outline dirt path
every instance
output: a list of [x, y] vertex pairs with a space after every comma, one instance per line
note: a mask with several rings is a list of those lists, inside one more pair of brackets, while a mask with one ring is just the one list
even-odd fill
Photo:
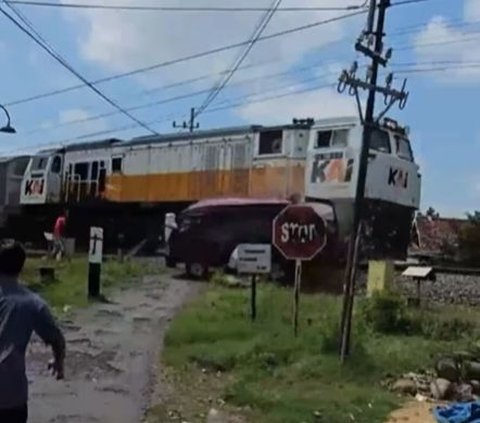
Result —
[[163, 276], [146, 278], [134, 288], [122, 291], [112, 297], [113, 304], [100, 304], [79, 312], [64, 324], [68, 347], [66, 366], [66, 380], [61, 382], [53, 381], [46, 368], [50, 354], [38, 340], [34, 340], [29, 350], [28, 367], [29, 379], [33, 382], [30, 386], [30, 419], [31, 423], [70, 422], [135, 423], [141, 421], [145, 410], [148, 406], [152, 389], [154, 370], [167, 325], [179, 307], [199, 290], [200, 285]]
[[430, 403], [422, 402], [410, 402], [401, 409], [394, 412], [389, 418], [386, 423], [435, 423], [435, 420], [432, 414], [431, 410], [435, 405]]

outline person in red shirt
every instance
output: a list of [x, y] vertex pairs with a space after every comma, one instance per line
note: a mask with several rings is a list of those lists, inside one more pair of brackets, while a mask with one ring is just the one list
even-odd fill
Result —
[[54, 227], [53, 234], [53, 245], [52, 256], [58, 258], [56, 259], [61, 259], [65, 254], [65, 229], [67, 222], [67, 212], [61, 213], [61, 215], [57, 217]]

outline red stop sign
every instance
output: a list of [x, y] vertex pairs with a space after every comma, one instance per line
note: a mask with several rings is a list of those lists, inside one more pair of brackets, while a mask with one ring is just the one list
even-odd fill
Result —
[[290, 205], [280, 212], [273, 222], [273, 244], [283, 255], [286, 259], [307, 261], [312, 259], [325, 248], [327, 242], [326, 227], [326, 222], [311, 206], [305, 205]]

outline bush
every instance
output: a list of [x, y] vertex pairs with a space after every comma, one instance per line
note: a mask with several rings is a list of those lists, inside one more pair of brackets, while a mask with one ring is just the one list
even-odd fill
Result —
[[[341, 334], [340, 319], [339, 313], [332, 313], [323, 315], [319, 329], [321, 337], [321, 352], [324, 354], [338, 354], [339, 352], [341, 342], [340, 338]], [[365, 353], [365, 348], [367, 332], [365, 325], [362, 319], [356, 319], [355, 316], [352, 320], [351, 337], [351, 349], [358, 355]]]
[[464, 338], [470, 338], [475, 333], [475, 325], [470, 321], [461, 319], [457, 317], [450, 319], [443, 318], [438, 316], [429, 316], [422, 319], [421, 326], [421, 333], [426, 338], [441, 341], [452, 341]]
[[340, 325], [338, 320], [338, 316], [334, 316], [336, 317], [330, 318], [324, 317], [320, 329], [322, 342], [321, 343], [321, 352], [327, 354], [334, 354], [338, 353], [340, 345]]
[[414, 310], [407, 308], [406, 301], [398, 294], [390, 291], [378, 291], [373, 294], [371, 298], [367, 299], [361, 304], [360, 311], [364, 322], [373, 330], [380, 333], [387, 334], [417, 335], [429, 339], [440, 341], [453, 341], [468, 337], [472, 337], [475, 332], [475, 324], [471, 321], [457, 317], [452, 317], [430, 311]]
[[399, 294], [389, 291], [375, 291], [373, 295], [362, 303], [360, 309], [361, 314], [365, 323], [371, 327], [374, 331], [387, 334], [398, 333], [406, 333], [410, 331], [410, 322], [407, 316], [407, 308], [405, 300]]

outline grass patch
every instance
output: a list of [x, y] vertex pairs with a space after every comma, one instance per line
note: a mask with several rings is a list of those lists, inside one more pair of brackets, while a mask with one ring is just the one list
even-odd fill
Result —
[[[66, 306], [73, 307], [84, 307], [88, 305], [87, 293], [88, 265], [86, 257], [76, 256], [69, 261], [65, 260], [61, 262], [32, 258], [27, 259], [21, 279], [28, 287], [37, 292], [58, 312]], [[115, 260], [108, 260], [102, 266], [101, 280], [103, 293], [108, 294], [114, 288], [118, 288], [127, 283], [134, 282], [137, 278], [155, 271], [152, 267], [137, 261], [131, 260], [120, 263]], [[56, 281], [47, 285], [40, 282], [39, 267], [50, 266], [54, 268]]]
[[[310, 422], [344, 423], [350, 421], [365, 423], [382, 423], [393, 409], [399, 405], [399, 398], [386, 391], [380, 383], [387, 376], [433, 367], [433, 357], [439, 353], [457, 350], [468, 343], [459, 334], [454, 342], [448, 335], [444, 340], [435, 340], [420, 332], [411, 334], [383, 334], [368, 325], [363, 315], [364, 306], [360, 301], [354, 317], [352, 357], [344, 366], [340, 365], [337, 355], [338, 323], [341, 307], [341, 299], [321, 295], [301, 296], [300, 333], [298, 338], [294, 338], [291, 323], [292, 292], [270, 285], [261, 285], [258, 297], [258, 319], [254, 324], [248, 319], [249, 295], [248, 290], [234, 290], [216, 285], [210, 288], [175, 319], [166, 337], [163, 359], [167, 365], [174, 369], [182, 384], [200, 370], [209, 375], [224, 371], [228, 380], [221, 394], [229, 405], [246, 408], [249, 421], [271, 423]], [[195, 396], [195, 384], [190, 381], [191, 395]], [[451, 333], [448, 326], [445, 331]]]

